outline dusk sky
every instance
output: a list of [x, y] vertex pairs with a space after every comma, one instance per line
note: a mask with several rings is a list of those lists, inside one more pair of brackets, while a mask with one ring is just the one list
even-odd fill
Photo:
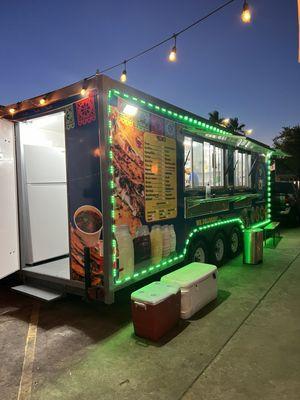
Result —
[[[247, 127], [254, 129], [253, 138], [270, 143], [281, 127], [300, 123], [300, 66], [297, 62], [297, 0], [248, 0], [249, 5], [253, 7], [253, 23], [244, 26], [239, 19], [243, 1], [237, 0], [220, 12], [178, 38], [178, 63], [170, 64], [167, 60], [167, 53], [172, 46], [171, 42], [127, 65], [128, 84], [143, 91], [205, 117], [216, 108], [225, 117], [238, 117]], [[225, 2], [225, 0], [150, 0], [110, 1], [88, 0], [52, 0], [48, 2], [30, 0], [1, 3], [0, 17], [1, 50], [0, 65], [0, 104], [4, 105], [47, 92], [74, 82], [125, 59], [180, 29]], [[122, 67], [108, 73], [111, 77], [119, 79]]]

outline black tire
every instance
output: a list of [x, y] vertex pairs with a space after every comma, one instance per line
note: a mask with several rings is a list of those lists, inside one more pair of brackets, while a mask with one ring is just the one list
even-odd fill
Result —
[[230, 258], [234, 258], [235, 257], [240, 253], [242, 246], [242, 238], [241, 231], [238, 227], [234, 226], [231, 230], [229, 234], [228, 247], [228, 254]]
[[194, 243], [191, 246], [188, 253], [188, 258], [189, 262], [195, 262], [208, 263], [208, 260], [209, 254], [207, 246], [203, 240], [199, 239]]
[[211, 256], [212, 264], [216, 265], [218, 267], [224, 264], [224, 263], [226, 259], [227, 249], [226, 240], [224, 234], [221, 232], [217, 232], [213, 239], [211, 249]]

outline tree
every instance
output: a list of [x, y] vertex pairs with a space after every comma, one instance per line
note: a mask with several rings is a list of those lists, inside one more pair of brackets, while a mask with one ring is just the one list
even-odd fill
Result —
[[274, 147], [279, 149], [289, 154], [292, 157], [288, 157], [282, 160], [278, 160], [278, 164], [280, 164], [281, 168], [287, 167], [291, 171], [300, 179], [300, 125], [297, 125], [293, 127], [283, 127], [281, 132], [273, 139]]
[[208, 114], [209, 116], [209, 120], [210, 122], [224, 126], [236, 133], [244, 134], [245, 135], [246, 133], [245, 128], [245, 124], [240, 124], [238, 118], [231, 118], [229, 119], [229, 123], [222, 117], [220, 115], [219, 111], [215, 110]]
[[244, 131], [245, 125], [246, 124], [240, 124], [238, 118], [230, 118], [229, 125], [228, 123], [228, 128], [232, 130], [233, 132], [238, 133], [245, 134], [245, 129]]
[[222, 123], [223, 119], [220, 115], [219, 111], [215, 110], [213, 111], [208, 114], [209, 116], [209, 121], [213, 123], [220, 124]]

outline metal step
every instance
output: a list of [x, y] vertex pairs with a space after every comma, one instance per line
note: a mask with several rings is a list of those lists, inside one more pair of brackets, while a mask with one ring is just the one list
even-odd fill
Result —
[[24, 284], [25, 285], [20, 285], [12, 287], [11, 289], [17, 292], [36, 298], [40, 299], [47, 302], [53, 301], [58, 299], [62, 297], [63, 293], [64, 292], [57, 291], [50, 289], [41, 287], [37, 287]]

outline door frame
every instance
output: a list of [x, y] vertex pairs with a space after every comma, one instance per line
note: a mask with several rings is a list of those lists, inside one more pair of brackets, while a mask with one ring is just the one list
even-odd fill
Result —
[[[20, 226], [19, 219], [18, 194], [17, 179], [17, 173], [16, 150], [16, 142], [15, 125], [15, 121], [10, 121], [6, 119], [2, 119], [2, 123], [7, 124], [8, 130], [9, 132], [11, 129], [11, 137], [9, 137], [12, 143], [12, 154], [14, 174], [14, 178], [15, 182], [13, 182], [13, 189], [15, 193], [15, 208], [16, 218], [15, 222], [16, 226], [15, 225], [16, 231], [16, 249], [13, 251], [17, 252], [17, 266], [12, 268], [14, 269], [10, 271], [5, 271], [4, 275], [0, 274], [0, 279], [4, 278], [20, 270], [20, 234], [19, 230]], [[4, 127], [4, 132], [6, 129]], [[6, 137], [5, 141], [8, 139]], [[1, 259], [1, 264], [3, 261]], [[11, 126], [8, 125], [11, 124]]]

